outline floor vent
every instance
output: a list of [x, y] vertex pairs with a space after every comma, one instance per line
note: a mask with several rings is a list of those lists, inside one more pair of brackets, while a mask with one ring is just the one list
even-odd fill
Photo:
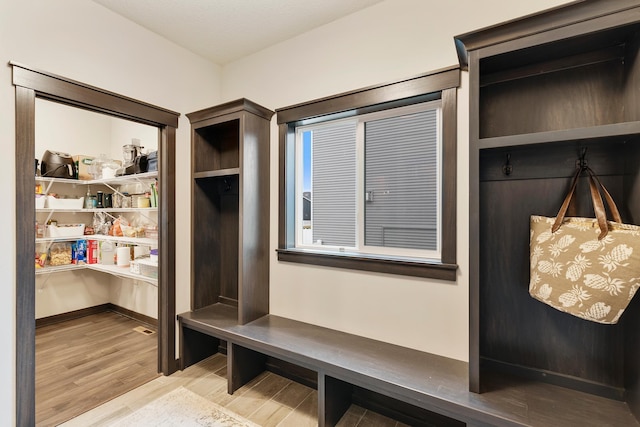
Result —
[[133, 328], [133, 330], [142, 334], [147, 335], [152, 335], [156, 333], [156, 332], [147, 328], [143, 326], [140, 326]]

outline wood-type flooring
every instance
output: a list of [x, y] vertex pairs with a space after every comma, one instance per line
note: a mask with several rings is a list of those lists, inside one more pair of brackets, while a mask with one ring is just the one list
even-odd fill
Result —
[[155, 332], [153, 328], [114, 312], [101, 313], [42, 327], [36, 328], [36, 425], [41, 427], [57, 425], [142, 385], [158, 377], [157, 368], [157, 333], [147, 334], [133, 330], [141, 326]]
[[[167, 377], [160, 377], [139, 387], [65, 423], [62, 427], [73, 427], [106, 426], [125, 417], [148, 403], [181, 386], [234, 412], [264, 427], [314, 427], [318, 425], [317, 410], [317, 391], [270, 372], [264, 372], [231, 395], [227, 394], [226, 367], [226, 356], [217, 354], [184, 370]], [[407, 425], [352, 404], [339, 423], [338, 427], [407, 427]]]

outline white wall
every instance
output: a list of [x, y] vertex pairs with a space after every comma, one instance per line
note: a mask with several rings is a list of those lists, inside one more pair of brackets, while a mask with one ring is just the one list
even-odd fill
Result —
[[[98, 5], [87, 0], [0, 0], [0, 61], [12, 60], [185, 114], [234, 98], [246, 97], [273, 109], [320, 97], [418, 74], [457, 63], [452, 36], [563, 3], [563, 0], [540, 0], [532, 2], [460, 0], [456, 2], [417, 0], [389, 0], [224, 67], [218, 67], [121, 18]], [[466, 75], [460, 91], [458, 165], [458, 279], [455, 283], [278, 263], [272, 251], [271, 274], [271, 311], [275, 313], [461, 359], [467, 359], [468, 314], [467, 207], [467, 100]], [[0, 332], [6, 352], [0, 353], [0, 416], [5, 420], [15, 419], [15, 339], [15, 293], [15, 267], [15, 212], [12, 208], [0, 210], [0, 223], [4, 224], [5, 243], [0, 261]], [[182, 115], [177, 135], [176, 178], [177, 227], [176, 272], [178, 279], [177, 312], [189, 308], [189, 121]], [[0, 143], [6, 162], [0, 170], [0, 193], [12, 207], [15, 199], [14, 94], [9, 66], [0, 70]], [[274, 119], [272, 123], [271, 248], [277, 247], [277, 133]]]
[[[5, 66], [0, 67], [0, 146], [4, 161], [0, 173], [0, 193], [8, 208], [0, 210], [0, 222], [3, 226], [3, 244], [0, 259], [0, 334], [4, 351], [0, 353], [0, 417], [9, 426], [15, 418], [15, 340], [24, 338], [15, 336], [15, 286], [34, 286], [15, 283], [15, 173], [14, 161], [15, 141], [14, 87], [11, 83], [11, 68], [5, 64], [12, 60], [184, 114], [220, 103], [220, 67], [211, 63], [116, 15], [101, 6], [87, 0], [62, 0], [53, 2], [46, 0], [0, 0], [0, 60]], [[189, 266], [189, 207], [190, 130], [188, 118], [181, 115], [177, 135], [176, 177], [177, 273], [179, 287], [177, 306], [179, 312], [189, 308], [188, 282]]]
[[[273, 109], [376, 84], [392, 81], [457, 64], [453, 36], [564, 3], [560, 0], [543, 0], [535, 2], [519, 2], [500, 0], [460, 0], [456, 2], [415, 0], [389, 0], [224, 66], [222, 93], [224, 100], [245, 97]], [[271, 251], [270, 309], [272, 313], [462, 360], [468, 360], [468, 99], [467, 76], [464, 72], [459, 95], [457, 257], [459, 267], [457, 281], [450, 282], [277, 262], [275, 251]], [[277, 248], [278, 135], [274, 117], [271, 135], [271, 248]]]

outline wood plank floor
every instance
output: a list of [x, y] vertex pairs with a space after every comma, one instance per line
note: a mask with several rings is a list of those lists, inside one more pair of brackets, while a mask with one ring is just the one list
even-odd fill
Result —
[[142, 326], [149, 330], [153, 329], [129, 318], [113, 312], [105, 312], [42, 327], [36, 328], [36, 425], [41, 427], [57, 425], [158, 377], [157, 368], [157, 336], [155, 332], [150, 335], [135, 331], [134, 328]]
[[[317, 410], [317, 392], [313, 389], [289, 380], [270, 372], [264, 372], [231, 395], [227, 394], [226, 369], [226, 356], [217, 354], [184, 370], [167, 377], [162, 376], [141, 386], [63, 424], [64, 427], [106, 426], [126, 416], [163, 395], [182, 386], [201, 396], [229, 409], [261, 426], [268, 427], [312, 427], [318, 425]], [[406, 425], [371, 411], [352, 405], [339, 423], [339, 427], [406, 427]]]

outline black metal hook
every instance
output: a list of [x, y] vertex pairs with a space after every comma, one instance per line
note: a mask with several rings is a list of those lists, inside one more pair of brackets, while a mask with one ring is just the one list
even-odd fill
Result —
[[576, 165], [578, 167], [582, 170], [586, 170], [588, 167], [588, 163], [586, 159], [587, 147], [583, 147], [581, 151], [581, 154], [579, 159], [577, 160]]
[[504, 174], [508, 176], [512, 173], [513, 169], [513, 168], [510, 162], [511, 156], [510, 152], [509, 154], [508, 152], [506, 162], [503, 166], [502, 170]]

